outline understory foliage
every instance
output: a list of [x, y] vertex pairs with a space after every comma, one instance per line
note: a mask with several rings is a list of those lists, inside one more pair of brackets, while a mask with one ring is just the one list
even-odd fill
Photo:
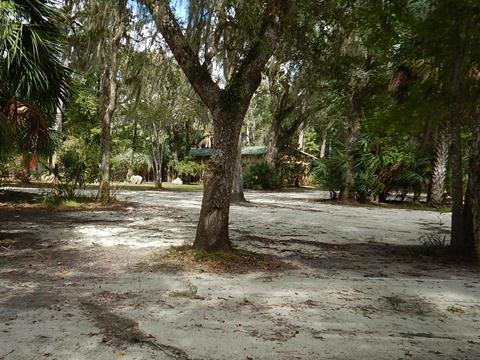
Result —
[[60, 156], [60, 164], [59, 171], [56, 173], [58, 182], [56, 185], [58, 190], [58, 196], [72, 199], [71, 198], [78, 196], [78, 190], [84, 188], [87, 180], [87, 174], [86, 161], [85, 157], [77, 148], [72, 147], [64, 149]]
[[24, 1], [14, 1], [1, 1], [0, 6], [0, 161], [10, 160], [12, 155], [33, 153], [40, 154], [46, 154], [51, 153], [54, 146], [49, 128], [55, 114], [56, 107], [66, 96], [68, 77], [68, 72], [62, 65], [59, 53], [64, 35], [59, 27], [63, 20], [63, 13], [47, 2], [38, 0]]
[[173, 173], [176, 177], [180, 177], [183, 180], [190, 183], [193, 179], [196, 180], [200, 179], [205, 169], [205, 164], [198, 163], [189, 158], [184, 158], [186, 159], [180, 161], [176, 160], [169, 161], [169, 166], [173, 167]]
[[247, 166], [243, 175], [244, 187], [252, 190], [275, 189], [281, 187], [282, 182], [277, 170], [268, 165], [265, 161], [257, 161], [252, 164]]
[[[416, 194], [427, 191], [429, 174], [431, 170], [431, 165], [428, 158], [424, 158], [414, 153], [405, 145], [399, 145], [393, 144], [387, 140], [378, 138], [374, 140], [363, 134], [354, 144], [350, 153], [353, 160], [354, 176], [354, 181], [350, 190], [357, 201], [384, 201], [388, 198], [404, 200], [407, 193], [412, 192]], [[342, 185], [342, 175], [345, 170], [347, 158], [346, 150], [341, 142], [335, 142], [326, 158], [313, 161], [311, 172], [314, 178], [319, 185], [330, 193], [332, 199], [338, 198], [338, 190]]]

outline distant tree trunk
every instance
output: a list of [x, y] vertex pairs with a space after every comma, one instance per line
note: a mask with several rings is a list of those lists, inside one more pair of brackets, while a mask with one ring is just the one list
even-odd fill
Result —
[[152, 144], [154, 161], [155, 165], [154, 170], [154, 178], [155, 188], [159, 189], [162, 188], [162, 178], [163, 156], [163, 151], [164, 147], [162, 139], [161, 129], [158, 128], [154, 121], [151, 125], [151, 131], [153, 138]]
[[265, 158], [266, 163], [273, 169], [276, 165], [279, 150], [278, 147], [278, 141], [280, 133], [281, 124], [282, 118], [276, 114], [274, 114], [268, 133], [267, 138], [267, 144]]
[[[62, 101], [60, 99], [60, 102], [58, 106], [57, 106], [54, 124], [53, 126], [53, 130], [57, 136], [61, 134], [62, 130], [63, 120], [63, 109], [64, 105]], [[58, 160], [58, 150], [56, 147], [53, 153], [50, 158], [49, 169], [50, 167], [50, 172], [55, 174], [58, 175], [57, 172], [59, 158]]]
[[[288, 90], [283, 94], [282, 98], [274, 112], [272, 119], [272, 122], [269, 129], [267, 137], [267, 147], [265, 157], [266, 162], [271, 168], [275, 168], [277, 164], [279, 152], [279, 141], [282, 125], [286, 118], [292, 113], [294, 109], [294, 105], [287, 105], [288, 94]], [[295, 127], [294, 131], [297, 129]]]
[[327, 132], [328, 131], [324, 130], [322, 132], [322, 141], [320, 151], [320, 158], [324, 158], [325, 156], [327, 140]]
[[242, 146], [241, 139], [241, 135], [240, 133], [238, 144], [237, 157], [235, 163], [233, 182], [232, 196], [231, 201], [235, 203], [242, 202], [246, 202], [244, 193], [243, 180], [242, 162], [241, 151]]
[[251, 123], [246, 125], [246, 131], [247, 145], [249, 146], [253, 146], [255, 143], [255, 139], [254, 141], [255, 135], [255, 122]]
[[157, 143], [155, 143], [154, 148], [154, 159], [155, 163], [154, 170], [154, 176], [155, 188], [160, 189], [162, 188], [162, 178], [163, 156], [163, 145], [161, 145]]
[[272, 120], [268, 131], [266, 140], [267, 144], [265, 158], [267, 164], [272, 168], [276, 168], [279, 151], [279, 140], [282, 124], [284, 121], [294, 109], [294, 107], [290, 102], [290, 86], [288, 82], [284, 83], [281, 87], [281, 91], [279, 94], [276, 88], [277, 86], [277, 76], [281, 68], [281, 63], [272, 58], [270, 62], [268, 82], [270, 96], [272, 104]]
[[464, 231], [463, 202], [464, 193], [463, 188], [462, 146], [461, 133], [461, 125], [463, 117], [463, 96], [462, 91], [463, 85], [464, 47], [462, 43], [460, 33], [459, 16], [458, 12], [453, 14], [453, 28], [455, 44], [454, 48], [455, 50], [452, 55], [453, 59], [452, 84], [452, 111], [450, 121], [451, 144], [450, 151], [451, 177], [452, 210], [451, 233], [451, 248], [456, 251], [461, 251], [465, 248], [463, 229]]
[[110, 167], [111, 145], [111, 121], [117, 105], [118, 87], [117, 81], [118, 63], [118, 58], [120, 42], [124, 32], [125, 20], [125, 2], [122, 0], [119, 3], [117, 25], [115, 33], [111, 41], [109, 59], [103, 54], [103, 66], [101, 80], [101, 97], [102, 103], [99, 112], [102, 128], [100, 178], [100, 182], [97, 195], [97, 200], [103, 202], [108, 202], [110, 199]]
[[299, 127], [300, 131], [299, 130], [298, 145], [298, 149], [302, 151], [304, 151], [305, 147], [305, 135], [304, 128], [304, 124], [303, 121]]
[[353, 150], [353, 146], [357, 140], [361, 129], [361, 120], [363, 113], [361, 106], [361, 97], [363, 89], [354, 91], [351, 97], [350, 104], [350, 117], [345, 130], [345, 144], [346, 162], [342, 180], [342, 186], [340, 189], [339, 199], [345, 201], [350, 201], [354, 200], [354, 194], [352, 191], [354, 184], [354, 178], [353, 169], [354, 165]]
[[448, 126], [442, 125], [439, 129], [437, 134], [436, 141], [435, 155], [431, 181], [430, 203], [434, 206], [439, 207], [443, 202], [445, 185], [447, 170], [449, 151], [449, 135]]
[[452, 209], [451, 247], [459, 251], [463, 246], [463, 180], [462, 157], [462, 147], [460, 135], [461, 127], [459, 123], [460, 119], [456, 119], [452, 119], [453, 123], [451, 125], [451, 134], [452, 138], [451, 143], [451, 155], [450, 159], [451, 167], [451, 181]]
[[465, 197], [464, 211], [465, 219], [465, 238], [466, 250], [470, 253], [476, 250], [476, 255], [479, 260], [480, 258], [480, 111], [477, 110], [472, 142], [470, 152], [469, 176], [467, 189]]

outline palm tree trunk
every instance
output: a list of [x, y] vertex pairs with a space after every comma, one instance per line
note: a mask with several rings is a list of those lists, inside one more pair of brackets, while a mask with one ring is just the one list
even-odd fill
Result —
[[448, 126], [442, 124], [437, 132], [435, 155], [433, 170], [432, 172], [430, 201], [432, 205], [436, 207], [441, 206], [443, 202], [445, 185], [449, 153], [449, 135]]

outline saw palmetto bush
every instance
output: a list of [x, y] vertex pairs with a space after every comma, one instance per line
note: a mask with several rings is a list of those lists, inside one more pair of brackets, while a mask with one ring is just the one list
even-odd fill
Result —
[[0, 2], [0, 160], [4, 160], [13, 153], [47, 153], [51, 151], [52, 143], [49, 134], [49, 124], [54, 117], [56, 109], [60, 102], [64, 100], [67, 87], [68, 72], [62, 65], [60, 56], [63, 37], [58, 25], [62, 20], [62, 15], [50, 2], [39, 0], [11, 0]]
[[329, 191], [331, 199], [337, 199], [338, 195], [338, 191], [342, 185], [342, 176], [345, 170], [346, 158], [345, 150], [341, 143], [333, 145], [331, 152], [326, 157], [313, 161], [311, 167], [311, 174], [316, 182], [319, 184], [322, 189]]
[[[354, 180], [353, 186], [351, 190], [354, 194], [356, 200], [361, 201], [378, 200], [383, 201], [387, 199], [388, 195], [394, 191], [412, 191], [416, 193], [425, 190], [430, 174], [430, 163], [428, 158], [418, 157], [406, 150], [406, 146], [393, 145], [387, 141], [373, 140], [368, 135], [361, 135], [354, 144], [351, 155]], [[342, 186], [342, 180], [346, 167], [347, 155], [344, 146], [339, 142], [334, 142], [330, 152], [325, 158], [317, 160], [312, 163], [311, 173], [318, 184], [324, 189], [329, 191], [332, 199], [337, 198], [337, 193]]]

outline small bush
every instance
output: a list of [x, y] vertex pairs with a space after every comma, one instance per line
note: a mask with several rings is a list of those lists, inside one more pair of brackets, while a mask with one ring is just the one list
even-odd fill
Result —
[[344, 162], [337, 157], [332, 156], [321, 159], [316, 160], [312, 162], [311, 169], [311, 173], [316, 183], [320, 185], [322, 189], [330, 192], [330, 199], [337, 199], [337, 192], [342, 185], [342, 177], [344, 169]]
[[264, 161], [259, 161], [247, 167], [243, 176], [244, 187], [250, 189], [256, 190], [269, 189], [275, 189], [281, 187], [282, 182], [281, 178], [276, 170], [272, 168]]
[[193, 180], [198, 180], [202, 175], [205, 169], [205, 165], [196, 162], [187, 158], [181, 161], [174, 160], [170, 161], [169, 166], [173, 167], [174, 173], [179, 177], [186, 182], [190, 182]]
[[111, 174], [112, 180], [117, 181], [129, 181], [129, 178], [127, 178], [128, 171], [129, 169], [133, 171], [133, 174], [138, 174], [143, 175], [149, 171], [152, 166], [150, 158], [146, 155], [138, 152], [134, 152], [130, 149], [122, 153], [116, 155], [112, 158], [111, 165]]
[[58, 197], [74, 198], [77, 194], [77, 190], [85, 186], [87, 174], [85, 159], [76, 148], [67, 148], [60, 156], [60, 174], [58, 174], [59, 183], [57, 185]]
[[449, 243], [447, 240], [447, 235], [440, 232], [433, 232], [421, 236], [419, 240], [422, 244], [421, 249], [421, 253], [432, 256], [437, 256], [445, 254], [448, 250]]

